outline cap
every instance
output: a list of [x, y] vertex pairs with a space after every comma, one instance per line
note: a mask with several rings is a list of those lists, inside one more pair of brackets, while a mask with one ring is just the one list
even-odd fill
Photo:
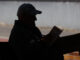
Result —
[[21, 5], [18, 9], [17, 15], [19, 16], [19, 14], [25, 15], [26, 14], [36, 15], [37, 14], [41, 14], [42, 12], [36, 9], [32, 4], [28, 3], [27, 4], [25, 3]]

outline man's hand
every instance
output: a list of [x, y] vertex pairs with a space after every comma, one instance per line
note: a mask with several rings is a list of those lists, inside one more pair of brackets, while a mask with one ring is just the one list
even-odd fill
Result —
[[42, 37], [41, 41], [45, 44], [49, 46], [53, 45], [55, 42], [59, 37], [60, 36], [54, 36], [56, 35], [53, 36], [49, 34], [47, 35], [43, 37]]

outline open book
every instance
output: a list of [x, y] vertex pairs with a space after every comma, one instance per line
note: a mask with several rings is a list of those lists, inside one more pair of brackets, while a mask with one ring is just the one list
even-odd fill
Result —
[[43, 40], [48, 41], [46, 42], [50, 44], [48, 45], [51, 45], [57, 40], [59, 36], [62, 32], [62, 31], [64, 31], [56, 26], [54, 26], [49, 33], [45, 36]]
[[63, 30], [59, 28], [56, 26], [54, 26], [51, 30], [49, 34], [53, 36], [59, 36], [62, 32]]

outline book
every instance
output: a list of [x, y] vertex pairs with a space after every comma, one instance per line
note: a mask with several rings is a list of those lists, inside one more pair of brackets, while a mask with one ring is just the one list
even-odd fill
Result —
[[58, 36], [64, 31], [56, 26], [54, 26], [51, 30], [49, 34], [53, 36], [56, 35], [54, 36]]
[[44, 42], [45, 42], [50, 46], [55, 43], [55, 42], [59, 37], [59, 35], [64, 31], [56, 26], [55, 25], [47, 35], [43, 37]]

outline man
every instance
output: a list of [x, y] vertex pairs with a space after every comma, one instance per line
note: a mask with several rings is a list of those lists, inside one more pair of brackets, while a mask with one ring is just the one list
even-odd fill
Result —
[[[22, 4], [19, 8], [17, 13], [18, 19], [19, 20], [16, 20], [12, 30], [11, 33], [9, 40], [9, 44], [11, 48], [12, 46], [12, 48], [15, 52], [19, 60], [23, 60], [27, 57], [28, 58], [27, 56], [34, 56], [33, 54], [38, 54], [41, 52], [37, 52], [40, 47], [40, 42], [42, 35], [38, 28], [36, 27], [35, 22], [37, 20], [36, 16], [37, 14], [41, 14], [41, 11], [35, 9], [35, 7], [31, 4], [24, 4], [26, 3]], [[36, 56], [38, 55], [35, 55]]]
[[[18, 58], [18, 60], [31, 59], [29, 58], [33, 59], [32, 58], [34, 59], [39, 58], [43, 59], [42, 58], [48, 59], [47, 58], [51, 59], [52, 58], [54, 60], [63, 60], [63, 54], [66, 53], [71, 52], [79, 49], [77, 48], [79, 47], [77, 43], [76, 45], [73, 44], [76, 43], [76, 42], [73, 42], [77, 39], [80, 39], [78, 38], [80, 35], [80, 34], [76, 34], [76, 35], [69, 36], [58, 38], [52, 46], [47, 45], [49, 44], [49, 41], [47, 43], [47, 39], [50, 40], [51, 38], [50, 35], [46, 35], [42, 40], [42, 36], [43, 36], [37, 27], [36, 28], [35, 21], [37, 20], [36, 16], [37, 14], [41, 14], [41, 11], [37, 10], [36, 9], [32, 4], [25, 4], [25, 3], [21, 5], [18, 9], [17, 16], [18, 16], [18, 20], [16, 20], [12, 30], [11, 33], [9, 40], [9, 44], [10, 46], [16, 54], [16, 55]], [[79, 42], [80, 41], [77, 41], [78, 44]], [[70, 43], [72, 42], [72, 45]], [[71, 49], [70, 49], [71, 47], [73, 48]], [[47, 38], [49, 38], [50, 36], [50, 39]], [[73, 47], [74, 45], [75, 47]], [[70, 47], [69, 46], [70, 44]]]

